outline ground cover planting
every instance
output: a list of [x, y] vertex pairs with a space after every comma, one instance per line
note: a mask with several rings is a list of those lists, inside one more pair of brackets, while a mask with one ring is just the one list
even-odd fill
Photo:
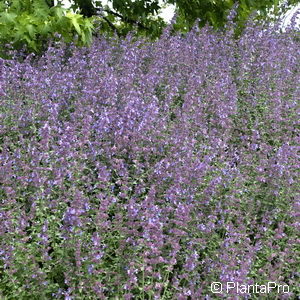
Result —
[[[263, 27], [249, 23], [240, 39], [233, 39], [233, 30], [229, 26], [226, 32], [217, 32], [208, 27], [182, 35], [171, 35], [169, 27], [157, 42], [138, 41], [129, 36], [125, 40], [99, 39], [88, 49], [55, 44], [40, 58], [29, 56], [23, 61], [17, 58], [0, 62], [0, 299], [223, 299], [296, 299], [300, 296], [299, 281], [299, 216], [300, 208], [299, 185], [299, 138], [300, 61], [299, 33], [292, 28], [283, 33], [270, 26]], [[224, 289], [217, 294], [212, 292], [212, 282], [220, 282]], [[262, 290], [269, 282], [276, 283], [276, 288]], [[241, 288], [226, 288], [228, 282], [233, 282]], [[257, 290], [242, 287], [257, 284]]]

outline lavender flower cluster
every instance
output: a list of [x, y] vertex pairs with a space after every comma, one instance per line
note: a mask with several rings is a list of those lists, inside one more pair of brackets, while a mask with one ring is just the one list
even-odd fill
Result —
[[211, 294], [211, 282], [249, 284], [264, 284], [269, 281], [291, 286], [289, 293], [279, 295], [280, 299], [296, 299], [299, 295], [299, 217], [300, 209], [299, 178], [299, 141], [300, 57], [298, 33], [293, 30], [280, 32], [269, 26], [250, 25], [239, 39], [234, 39], [232, 31], [216, 32], [208, 27], [182, 35], [172, 35], [168, 28], [157, 42], [149, 42], [129, 36], [122, 40], [100, 38], [89, 49], [54, 44], [40, 59], [29, 56], [23, 61], [16, 59], [0, 61], [0, 294], [3, 299], [187, 299], [261, 299], [259, 294]]

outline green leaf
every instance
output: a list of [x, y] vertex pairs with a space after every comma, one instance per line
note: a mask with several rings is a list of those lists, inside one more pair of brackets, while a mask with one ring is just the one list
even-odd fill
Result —
[[66, 15], [66, 16], [71, 22], [78, 34], [81, 35], [81, 30], [78, 20], [79, 22], [81, 18], [82, 20], [82, 16], [80, 15], [75, 14], [68, 12]]
[[50, 32], [51, 30], [51, 24], [47, 21], [43, 21], [45, 22], [41, 25], [40, 30], [40, 32], [43, 36], [44, 35]]
[[1, 19], [3, 19], [0, 21], [11, 23], [15, 23], [15, 20], [17, 16], [17, 14], [13, 13], [4, 12], [0, 14]]
[[26, 28], [30, 37], [33, 38], [35, 37], [35, 33], [36, 33], [34, 26], [30, 24], [26, 25]]
[[54, 16], [56, 16], [58, 18], [62, 18], [64, 15], [65, 9], [61, 8], [63, 7], [57, 6], [56, 7], [52, 7], [50, 10], [52, 13], [53, 11]]

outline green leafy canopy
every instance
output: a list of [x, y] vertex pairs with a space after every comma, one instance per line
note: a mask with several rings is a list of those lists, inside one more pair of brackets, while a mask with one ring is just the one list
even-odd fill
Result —
[[[45, 50], [49, 40], [54, 39], [57, 34], [67, 43], [74, 41], [79, 45], [90, 45], [94, 34], [116, 35], [122, 37], [133, 31], [139, 36], [155, 39], [160, 36], [167, 24], [159, 15], [163, 7], [174, 4], [176, 17], [173, 21], [173, 31], [189, 32], [194, 25], [196, 20], [200, 21], [198, 26], [202, 27], [208, 24], [217, 29], [223, 28], [228, 20], [228, 13], [236, 6], [236, 13], [233, 21], [236, 25], [236, 36], [240, 34], [251, 16], [255, 15], [256, 20], [263, 21], [270, 21], [281, 15], [294, 5], [298, 4], [300, 0], [291, 0], [283, 2], [279, 0], [262, 0], [258, 1], [248, 0], [132, 0], [108, 0], [105, 6], [103, 1], [85, 0], [71, 0], [72, 5], [69, 10], [63, 7], [61, 1], [56, 4], [50, 0], [5, 0], [0, 0], [0, 41], [2, 45], [12, 43], [13, 48], [18, 50], [25, 47], [28, 52], [40, 53]], [[4, 56], [5, 51], [0, 49], [0, 56]], [[273, 16], [269, 15], [271, 11]]]
[[[54, 39], [57, 34], [62, 37], [64, 41], [71, 42], [77, 34], [78, 37], [78, 44], [87, 45], [91, 43], [92, 32], [93, 26], [90, 19], [78, 14], [73, 13], [69, 10], [63, 8], [60, 2], [55, 6], [48, 5], [46, 1], [42, 0], [27, 0], [23, 1], [15, 0], [10, 1], [0, 1], [0, 40], [2, 44], [7, 44], [11, 43], [14, 49], [21, 49], [25, 47], [26, 51], [38, 53], [42, 51], [49, 40]], [[3, 48], [1, 55], [4, 55]]]

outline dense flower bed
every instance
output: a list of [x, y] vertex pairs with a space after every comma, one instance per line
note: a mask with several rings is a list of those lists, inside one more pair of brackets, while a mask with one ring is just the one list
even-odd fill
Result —
[[[224, 297], [233, 299], [238, 292], [246, 299], [260, 299], [261, 294], [232, 289], [215, 295], [211, 293], [211, 282], [265, 285], [269, 281], [289, 286], [289, 291], [280, 292], [280, 299], [295, 299], [299, 294], [299, 211], [299, 134], [300, 64], [299, 39], [293, 30], [281, 33], [270, 27], [249, 26], [239, 40], [232, 39], [232, 30], [220, 34], [207, 27], [199, 31], [194, 30], [185, 36], [171, 36], [168, 31], [156, 42], [135, 41], [130, 37], [122, 41], [99, 39], [88, 49], [68, 48], [54, 44], [41, 59], [1, 61], [0, 116], [0, 295], [1, 299], [217, 299]], [[268, 296], [275, 299], [278, 290], [273, 289]]]

